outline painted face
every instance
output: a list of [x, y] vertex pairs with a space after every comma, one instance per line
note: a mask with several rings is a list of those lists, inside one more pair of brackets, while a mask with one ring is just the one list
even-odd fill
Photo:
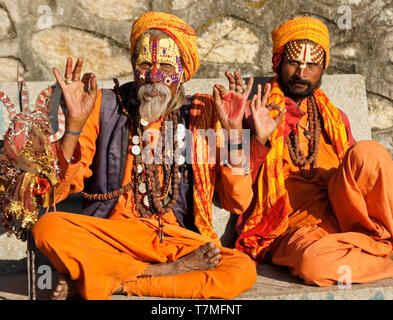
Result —
[[135, 73], [136, 79], [146, 82], [155, 81], [159, 81], [170, 87], [174, 84], [180, 84], [182, 76], [183, 70], [181, 62], [181, 53], [176, 43], [170, 38], [160, 39], [147, 34], [142, 36], [137, 45], [136, 50], [137, 57], [136, 62], [136, 68]]
[[315, 65], [316, 64], [324, 69], [323, 63], [324, 65], [324, 51], [322, 47], [317, 44], [311, 42], [307, 40], [296, 40], [290, 42], [286, 44], [285, 49], [285, 53], [287, 61], [295, 61], [299, 62], [299, 68], [303, 69], [307, 68], [307, 64]]

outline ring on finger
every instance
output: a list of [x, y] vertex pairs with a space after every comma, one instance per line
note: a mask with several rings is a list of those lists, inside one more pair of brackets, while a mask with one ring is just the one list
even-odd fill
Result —
[[70, 84], [74, 81], [72, 79], [66, 78], [64, 80], [66, 84]]

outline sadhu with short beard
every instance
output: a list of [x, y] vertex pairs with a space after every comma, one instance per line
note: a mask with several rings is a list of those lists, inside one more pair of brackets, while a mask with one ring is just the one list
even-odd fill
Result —
[[[266, 109], [254, 98], [247, 113], [248, 118], [253, 117], [256, 125], [255, 134], [260, 143], [259, 148], [253, 149], [252, 160], [261, 170], [254, 170], [255, 190], [253, 202], [249, 209], [240, 217], [237, 227], [240, 234], [235, 247], [246, 253], [259, 263], [267, 260], [275, 264], [288, 267], [292, 274], [304, 279], [305, 283], [326, 286], [340, 282], [349, 283], [364, 283], [393, 276], [393, 261], [389, 258], [393, 248], [393, 192], [389, 184], [393, 184], [393, 162], [387, 150], [378, 143], [371, 141], [354, 142], [349, 123], [344, 113], [335, 107], [319, 87], [321, 78], [329, 64], [329, 35], [327, 27], [319, 20], [308, 17], [300, 17], [289, 20], [273, 30], [273, 67], [277, 75], [267, 86], [271, 88]], [[284, 119], [271, 135], [267, 130], [270, 119], [281, 109], [287, 110]]]
[[[55, 76], [62, 89], [68, 111], [66, 121], [66, 132], [60, 144], [61, 181], [55, 191], [57, 203], [70, 193], [82, 191], [88, 203], [81, 214], [58, 212], [44, 214], [33, 227], [33, 235], [38, 248], [47, 256], [62, 276], [53, 294], [54, 299], [64, 299], [76, 293], [85, 299], [109, 299], [114, 292], [132, 295], [186, 298], [232, 298], [252, 287], [256, 279], [256, 266], [247, 255], [236, 250], [222, 247], [212, 225], [212, 200], [214, 189], [218, 191], [223, 207], [240, 215], [248, 206], [252, 198], [251, 176], [242, 161], [244, 156], [240, 141], [245, 104], [236, 109], [228, 101], [246, 99], [251, 90], [252, 80], [244, 93], [229, 92], [226, 100], [226, 89], [215, 90], [215, 106], [212, 96], [199, 94], [189, 97], [184, 94], [183, 83], [193, 76], [199, 65], [195, 31], [181, 19], [166, 13], [150, 12], [143, 15], [134, 23], [131, 34], [131, 50], [135, 81], [119, 86], [117, 82], [114, 90], [98, 90], [95, 74], [87, 73], [80, 80], [82, 60], [78, 59], [74, 70], [72, 60], [68, 58], [64, 80], [56, 68]], [[228, 130], [228, 143], [239, 146], [229, 152], [227, 162], [184, 162], [186, 149], [192, 147], [194, 157], [203, 156], [207, 149], [207, 139], [197, 139], [197, 130], [220, 129]], [[195, 143], [184, 146], [185, 128], [190, 132]], [[173, 155], [172, 161], [163, 161], [168, 153]], [[228, 75], [232, 85], [240, 80]], [[173, 130], [164, 129], [166, 123], [172, 124]], [[169, 134], [173, 139], [162, 139]], [[161, 161], [147, 162], [157, 158]]]

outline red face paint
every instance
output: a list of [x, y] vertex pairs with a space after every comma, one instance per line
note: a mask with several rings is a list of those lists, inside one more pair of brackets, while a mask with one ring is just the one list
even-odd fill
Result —
[[158, 65], [157, 56], [157, 52], [158, 44], [159, 40], [155, 38], [152, 43], [152, 71], [151, 76], [154, 77], [156, 76], [157, 70], [157, 63]]

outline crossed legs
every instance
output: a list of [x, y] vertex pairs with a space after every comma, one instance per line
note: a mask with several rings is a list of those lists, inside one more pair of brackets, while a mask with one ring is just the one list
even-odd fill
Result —
[[249, 289], [256, 280], [255, 266], [247, 256], [235, 250], [217, 247], [207, 239], [198, 234], [174, 225], [165, 225], [164, 229], [165, 235], [163, 244], [159, 242], [156, 220], [150, 219], [110, 220], [59, 212], [47, 214], [41, 217], [33, 229], [33, 233], [37, 246], [51, 261], [58, 271], [75, 282], [70, 282], [63, 277], [53, 295], [63, 298], [64, 294], [72, 292], [72, 286], [84, 299], [109, 299], [113, 292], [123, 292], [129, 294], [189, 298], [231, 298]]
[[345, 280], [355, 283], [365, 283], [386, 278], [393, 277], [393, 262], [389, 257], [393, 248], [391, 240], [393, 233], [393, 193], [390, 188], [393, 181], [393, 162], [387, 150], [379, 144], [371, 141], [363, 141], [357, 143], [349, 149], [342, 163], [329, 182], [328, 190], [332, 213], [320, 225], [303, 227], [277, 241], [272, 252], [272, 262], [279, 265], [288, 266], [292, 274], [303, 278], [306, 284], [315, 284], [321, 286], [327, 286]]

